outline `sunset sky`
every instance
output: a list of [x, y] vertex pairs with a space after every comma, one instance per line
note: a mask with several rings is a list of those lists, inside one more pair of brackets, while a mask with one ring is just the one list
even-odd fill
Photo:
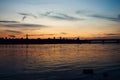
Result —
[[98, 38], [120, 38], [120, 0], [0, 0], [0, 37], [25, 37], [26, 34], [30, 34], [29, 38], [36, 38], [61, 37], [70, 37], [68, 38], [76, 37], [80, 37], [81, 39]]

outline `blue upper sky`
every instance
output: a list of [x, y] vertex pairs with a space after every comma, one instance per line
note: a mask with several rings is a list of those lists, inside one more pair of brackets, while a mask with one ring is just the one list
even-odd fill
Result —
[[[117, 34], [118, 37], [120, 30], [119, 24], [120, 20], [120, 0], [0, 0], [0, 31], [8, 33], [6, 32], [10, 30], [4, 31], [7, 29], [13, 30], [14, 31], [19, 30], [22, 32], [28, 31], [29, 34], [30, 30], [29, 32], [30, 29], [35, 29], [39, 30], [40, 27], [40, 31], [37, 32], [46, 34], [44, 33], [46, 32], [51, 33], [55, 33], [59, 34], [57, 32], [61, 33], [62, 32], [71, 33], [71, 34], [67, 36], [73, 35], [72, 36], [76, 35], [74, 33], [78, 34], [78, 36], [92, 36], [96, 37], [96, 35], [101, 34], [99, 35], [105, 36], [105, 34]], [[42, 25], [46, 26], [50, 26], [50, 28], [46, 28], [42, 27]], [[15, 29], [11, 28], [11, 26], [15, 26]], [[16, 21], [18, 23], [13, 23], [12, 21]], [[90, 34], [92, 35], [87, 35], [87, 33]], [[111, 35], [112, 37], [114, 36], [112, 35]], [[39, 27], [37, 26], [40, 25]], [[23, 29], [24, 27], [24, 31]]]
[[113, 17], [120, 13], [120, 0], [0, 0], [0, 6], [1, 12], [5, 11], [5, 10], [13, 12], [18, 12], [16, 11], [25, 12], [23, 11], [28, 12], [32, 12], [37, 14], [37, 12], [40, 12], [45, 10], [46, 11], [53, 11], [51, 10], [56, 11], [54, 10], [59, 11], [65, 11], [63, 12], [74, 11], [80, 10], [83, 11], [89, 11], [93, 13], [97, 13], [105, 15], [112, 15]]

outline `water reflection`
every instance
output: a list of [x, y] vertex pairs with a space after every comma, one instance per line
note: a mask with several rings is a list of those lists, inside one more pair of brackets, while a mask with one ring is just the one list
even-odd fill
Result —
[[[120, 48], [119, 50], [120, 45], [114, 44], [73, 44], [45, 44], [43, 45], [0, 45], [0, 75], [2, 76], [7, 75], [13, 75], [18, 74], [21, 76], [20, 74], [34, 74], [33, 78], [34, 76], [36, 79], [36, 74], [38, 74], [39, 78], [51, 77], [52, 77], [51, 80], [54, 77], [60, 77], [64, 75], [66, 78], [71, 75], [73, 75], [70, 77], [75, 77], [81, 74], [81, 70], [84, 68], [93, 68], [99, 71], [104, 68], [104, 69], [108, 69], [108, 67], [114, 66], [118, 67], [120, 64]], [[40, 76], [41, 74], [41, 77]]]

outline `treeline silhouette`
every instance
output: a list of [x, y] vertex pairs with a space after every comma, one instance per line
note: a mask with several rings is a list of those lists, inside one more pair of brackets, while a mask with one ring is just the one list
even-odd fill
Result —
[[61, 38], [57, 39], [53, 38], [43, 39], [37, 38], [39, 39], [31, 39], [25, 38], [27, 39], [20, 38], [22, 39], [18, 38], [11, 38], [13, 39], [9, 38], [10, 39], [6, 38], [0, 38], [0, 44], [75, 44], [90, 43], [120, 43], [120, 39], [98, 39], [84, 40], [80, 40], [79, 38], [73, 39], [69, 39]]

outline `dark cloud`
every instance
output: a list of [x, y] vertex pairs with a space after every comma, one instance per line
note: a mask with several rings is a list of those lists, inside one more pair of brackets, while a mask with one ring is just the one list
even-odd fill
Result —
[[15, 38], [17, 36], [13, 35], [7, 35], [10, 37]]
[[32, 14], [26, 13], [17, 13], [24, 16], [30, 16], [36, 18], [38, 17]]
[[[1, 25], [0, 23], [0, 27], [4, 27], [13, 28], [17, 28], [21, 29], [19, 28], [24, 29], [30, 30], [28, 29], [36, 30], [36, 27], [38, 29], [47, 27], [49, 26], [38, 24], [26, 24], [28, 23], [24, 24], [26, 23], [21, 23], [17, 21], [0, 21]], [[6, 31], [10, 32], [14, 32], [15, 34], [15, 31], [7, 30]]]
[[120, 33], [110, 33], [106, 34], [102, 34], [106, 37], [103, 38], [110, 38], [111, 39], [120, 38]]
[[60, 14], [57, 16], [49, 16], [56, 19], [67, 20], [73, 21], [78, 20], [82, 20], [80, 19], [75, 17], [69, 16], [65, 14]]
[[104, 19], [112, 21], [120, 22], [120, 15], [119, 13], [118, 17], [114, 18], [116, 17], [111, 17], [100, 15], [94, 14], [96, 15], [89, 15], [92, 17], [103, 19]]
[[58, 13], [51, 12], [47, 12], [43, 14], [40, 15], [43, 16], [55, 19], [63, 20], [74, 21], [83, 20], [83, 19], [71, 16], [67, 15], [68, 14]]
[[44, 25], [34, 24], [24, 24], [20, 23], [18, 24], [5, 24], [2, 26], [9, 27], [16, 27], [17, 29], [17, 27], [21, 28], [19, 27], [23, 28], [27, 28], [32, 27], [32, 28], [39, 27], [37, 28], [44, 27], [48, 27]]
[[0, 23], [20, 23], [17, 21], [7, 21], [4, 20], [0, 21]]
[[39, 14], [42, 16], [48, 16], [52, 13], [54, 12], [50, 11], [43, 14]]
[[31, 36], [52, 36], [56, 34], [36, 34], [34, 35], [28, 35]]
[[32, 17], [36, 19], [38, 17], [32, 14], [26, 13], [17, 13], [23, 16], [22, 21], [23, 21], [28, 17]]
[[59, 33], [61, 34], [66, 35], [69, 33], [63, 32]]
[[107, 35], [119, 35], [117, 34], [104, 34]]
[[117, 34], [111, 33], [110, 34], [106, 34], [104, 35], [113, 36], [118, 36], [119, 35], [120, 37], [120, 33], [115, 33]]
[[76, 17], [69, 16], [65, 14], [59, 14], [55, 16], [49, 16], [56, 19], [64, 20], [73, 21], [82, 20], [84, 20]]
[[21, 31], [11, 30], [4, 30], [4, 32], [8, 32], [12, 33], [21, 34], [22, 32]]

